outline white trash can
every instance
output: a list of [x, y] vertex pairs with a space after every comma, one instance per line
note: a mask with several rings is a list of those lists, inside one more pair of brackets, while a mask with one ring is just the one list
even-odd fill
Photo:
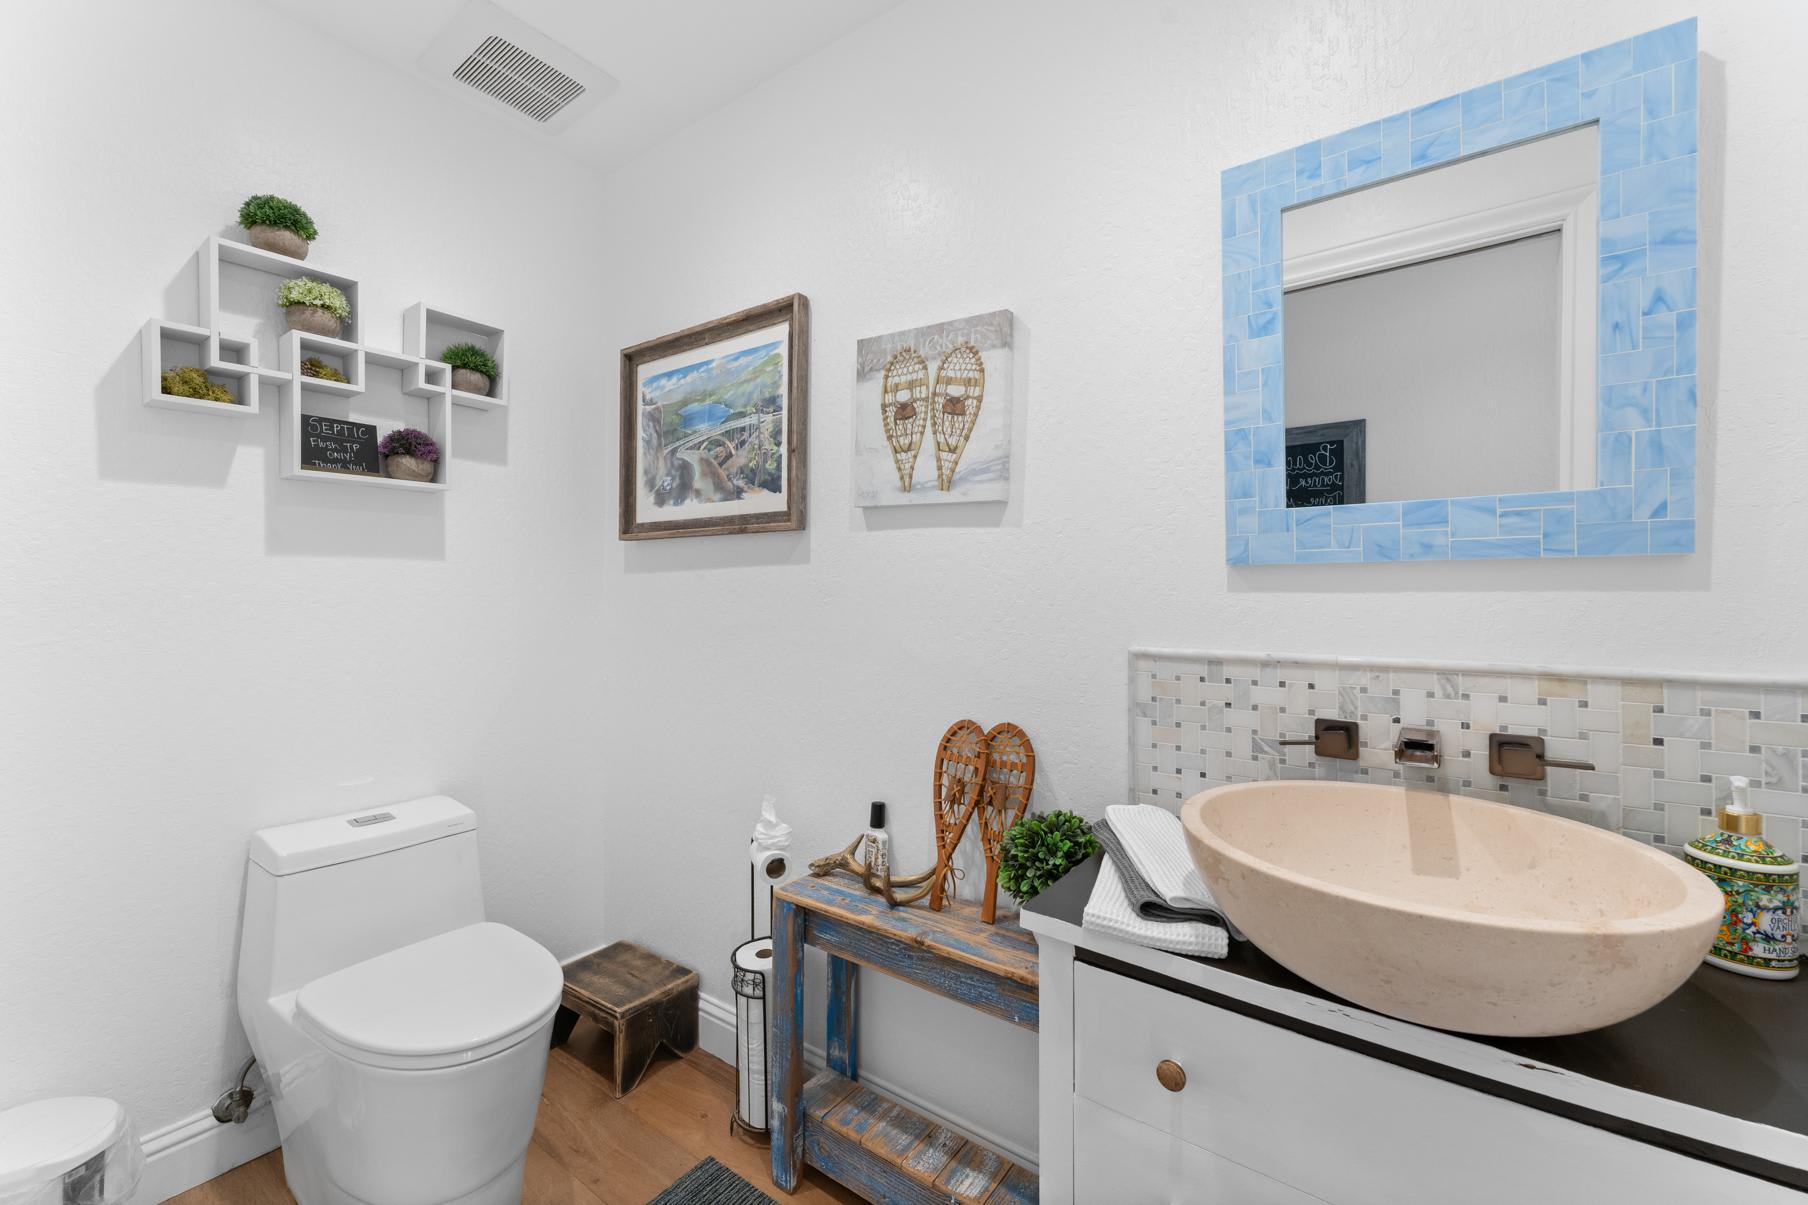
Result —
[[143, 1172], [143, 1155], [123, 1107], [111, 1099], [96, 1097], [67, 1097], [40, 1101], [0, 1112], [0, 1205], [115, 1205], [130, 1198]]

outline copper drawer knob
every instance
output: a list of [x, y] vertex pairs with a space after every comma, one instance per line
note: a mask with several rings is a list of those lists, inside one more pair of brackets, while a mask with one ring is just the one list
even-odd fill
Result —
[[1162, 1087], [1171, 1092], [1180, 1092], [1185, 1088], [1187, 1079], [1185, 1070], [1177, 1063], [1171, 1060], [1162, 1060], [1156, 1067], [1156, 1076]]

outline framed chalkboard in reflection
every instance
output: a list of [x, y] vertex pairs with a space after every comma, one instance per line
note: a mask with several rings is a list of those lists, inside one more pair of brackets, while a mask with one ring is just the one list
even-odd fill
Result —
[[1286, 506], [1292, 508], [1365, 503], [1366, 419], [1287, 427], [1285, 436]]

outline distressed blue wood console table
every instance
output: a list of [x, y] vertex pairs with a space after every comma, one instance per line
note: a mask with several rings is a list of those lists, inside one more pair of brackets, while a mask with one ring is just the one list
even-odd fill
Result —
[[[978, 903], [955, 901], [939, 914], [922, 905], [892, 909], [845, 875], [805, 879], [781, 888], [775, 895], [771, 1047], [772, 1091], [771, 1167], [774, 1183], [793, 1191], [806, 1161], [870, 1201], [919, 1205], [1017, 1205], [1038, 1200], [1036, 1174], [858, 1083], [858, 968], [869, 967], [1033, 1031], [1038, 1027], [1038, 973], [1036, 939], [1003, 912], [993, 926], [978, 921]], [[803, 1068], [804, 945], [818, 946], [830, 956], [826, 1069], [805, 1082]]]

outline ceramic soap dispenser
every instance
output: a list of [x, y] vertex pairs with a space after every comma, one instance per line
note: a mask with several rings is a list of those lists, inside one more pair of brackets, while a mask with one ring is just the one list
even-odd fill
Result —
[[1772, 845], [1762, 835], [1763, 816], [1749, 807], [1749, 781], [1743, 777], [1731, 778], [1732, 802], [1718, 812], [1718, 831], [1688, 843], [1684, 860], [1712, 878], [1727, 899], [1720, 930], [1705, 961], [1721, 968], [1756, 977], [1790, 980], [1799, 973], [1798, 932], [1800, 876], [1798, 863]]

